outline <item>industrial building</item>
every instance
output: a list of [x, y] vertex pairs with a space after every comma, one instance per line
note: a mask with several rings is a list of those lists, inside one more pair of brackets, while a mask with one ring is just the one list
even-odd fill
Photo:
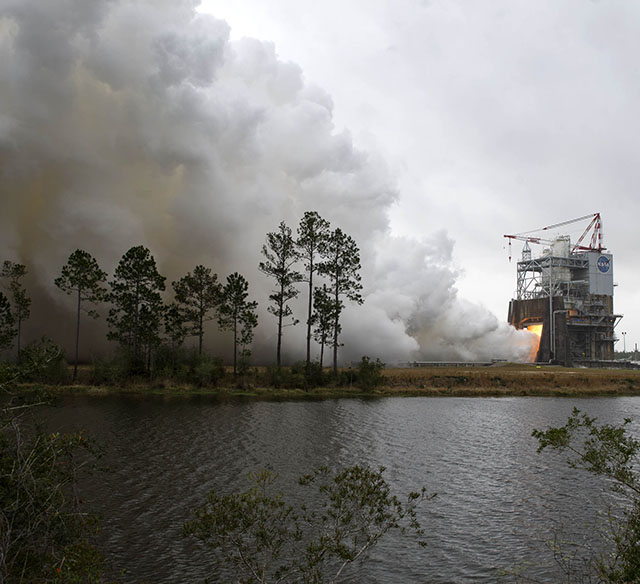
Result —
[[[529, 232], [504, 236], [512, 240], [524, 241], [521, 260], [517, 262], [517, 282], [516, 297], [510, 301], [508, 320], [517, 329], [527, 329], [539, 335], [540, 340], [535, 361], [556, 363], [568, 366], [601, 366], [614, 359], [615, 328], [621, 316], [614, 313], [613, 304], [614, 281], [613, 276], [613, 255], [606, 252], [602, 239], [602, 225], [600, 215], [594, 214]], [[592, 221], [574, 245], [567, 234], [550, 239], [534, 237], [532, 233], [559, 228], [586, 219]], [[541, 252], [535, 255], [531, 244], [543, 246]]]

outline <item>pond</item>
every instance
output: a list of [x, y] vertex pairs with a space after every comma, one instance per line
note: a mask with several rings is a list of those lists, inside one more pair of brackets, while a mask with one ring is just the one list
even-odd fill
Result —
[[103, 515], [101, 546], [115, 574], [125, 569], [128, 582], [193, 583], [217, 577], [204, 553], [181, 535], [182, 524], [211, 488], [228, 491], [247, 487], [249, 472], [267, 467], [277, 472], [284, 487], [317, 466], [342, 467], [358, 463], [386, 467], [385, 476], [398, 495], [424, 486], [438, 497], [419, 508], [419, 519], [426, 531], [427, 546], [424, 550], [407, 538], [390, 538], [380, 545], [368, 562], [349, 571], [352, 582], [384, 583], [496, 582], [500, 571], [527, 565], [526, 572], [545, 581], [556, 581], [562, 576], [547, 543], [556, 535], [581, 544], [595, 541], [599, 511], [604, 508], [602, 480], [568, 468], [564, 457], [553, 453], [537, 454], [531, 429], [563, 424], [574, 406], [604, 422], [620, 423], [626, 416], [640, 421], [640, 398], [392, 398], [286, 402], [220, 401], [207, 397], [176, 398], [111, 396], [107, 397], [65, 397], [57, 407], [45, 410], [49, 427], [63, 430], [84, 429], [106, 448], [107, 471], [92, 476], [83, 487], [89, 506]]

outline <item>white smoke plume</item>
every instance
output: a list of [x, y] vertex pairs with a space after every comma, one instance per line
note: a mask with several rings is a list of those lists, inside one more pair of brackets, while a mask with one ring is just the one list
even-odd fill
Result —
[[[131, 245], [148, 245], [170, 283], [200, 263], [212, 267], [223, 280], [232, 270], [245, 274], [262, 309], [255, 351], [267, 361], [272, 357], [275, 321], [266, 311], [270, 283], [256, 270], [265, 236], [283, 220], [294, 229], [305, 210], [314, 210], [355, 238], [362, 252], [365, 305], [349, 307], [344, 315], [342, 360], [347, 361], [366, 354], [386, 360], [506, 358], [525, 361], [532, 347], [529, 333], [516, 332], [481, 307], [457, 300], [451, 257], [453, 244], [443, 232], [421, 241], [390, 236], [388, 210], [398, 196], [394, 178], [378, 155], [356, 149], [348, 132], [333, 127], [331, 96], [306, 81], [299, 66], [278, 59], [273, 45], [248, 38], [230, 43], [227, 23], [196, 12], [197, 3], [187, 0], [3, 0], [0, 21], [0, 258], [23, 262], [30, 268], [34, 306], [31, 329], [67, 344], [72, 337], [72, 316], [63, 294], [52, 283], [71, 252], [80, 247], [92, 253], [110, 274], [122, 255]], [[291, 360], [303, 355], [304, 326], [286, 330], [285, 349]], [[295, 310], [304, 321], [304, 289]], [[89, 347], [97, 348], [100, 327]]]

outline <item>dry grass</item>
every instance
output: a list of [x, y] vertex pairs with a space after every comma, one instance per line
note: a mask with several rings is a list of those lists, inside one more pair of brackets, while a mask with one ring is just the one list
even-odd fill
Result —
[[392, 394], [453, 395], [618, 395], [640, 395], [640, 370], [592, 369], [578, 369], [529, 365], [502, 364], [489, 367], [437, 367], [390, 369], [384, 370], [385, 384], [383, 390]]
[[150, 383], [145, 379], [131, 380], [115, 385], [92, 385], [88, 368], [81, 370], [77, 385], [58, 387], [52, 391], [99, 395], [124, 393], [131, 394], [160, 394], [168, 396], [186, 396], [203, 393], [216, 395], [222, 398], [245, 397], [263, 399], [287, 400], [369, 396], [464, 396], [472, 397], [497, 396], [575, 396], [640, 395], [640, 370], [594, 369], [584, 369], [512, 364], [503, 363], [492, 366], [456, 367], [390, 368], [383, 371], [384, 383], [373, 391], [366, 392], [356, 387], [332, 386], [311, 389], [306, 391], [301, 389], [277, 389], [269, 387], [264, 367], [252, 367], [249, 376], [233, 380], [232, 368], [226, 366], [226, 376], [217, 387], [198, 387], [168, 379], [157, 379]]

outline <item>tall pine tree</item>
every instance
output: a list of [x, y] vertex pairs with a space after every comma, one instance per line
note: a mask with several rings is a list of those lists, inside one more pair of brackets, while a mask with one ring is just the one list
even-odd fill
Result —
[[28, 273], [26, 266], [22, 264], [7, 260], [4, 261], [0, 276], [9, 280], [9, 290], [11, 295], [13, 319], [16, 325], [17, 343], [17, 353], [18, 359], [20, 359], [21, 343], [22, 323], [29, 318], [30, 314], [31, 299], [28, 296], [24, 287], [21, 282], [22, 278]]
[[363, 299], [360, 293], [362, 289], [360, 271], [361, 267], [359, 249], [354, 240], [337, 227], [330, 235], [323, 251], [323, 260], [318, 269], [319, 273], [327, 277], [329, 281], [329, 290], [334, 305], [333, 342], [333, 374], [337, 377], [337, 358], [339, 343], [338, 339], [340, 331], [339, 320], [344, 307], [343, 298], [362, 305]]
[[241, 355], [246, 356], [247, 346], [252, 342], [254, 329], [257, 325], [257, 316], [255, 312], [258, 302], [248, 300], [248, 281], [236, 271], [228, 276], [222, 292], [222, 301], [219, 307], [218, 316], [218, 323], [221, 330], [231, 331], [233, 335], [233, 366], [234, 376], [237, 376], [237, 364], [238, 348], [242, 350]]
[[[99, 268], [97, 261], [86, 251], [78, 249], [69, 256], [67, 263], [63, 266], [60, 276], [53, 281], [56, 286], [68, 294], [74, 294], [76, 298], [76, 331], [73, 381], [77, 380], [81, 310], [83, 310], [83, 303], [95, 304], [105, 300], [107, 296], [107, 290], [103, 285], [106, 281], [107, 274]], [[91, 318], [98, 318], [98, 313], [93, 309], [85, 310]]]
[[[327, 286], [323, 285], [314, 289], [314, 310], [312, 318], [314, 340], [320, 345], [320, 355], [319, 364], [322, 369], [324, 360], [324, 350], [326, 346], [332, 346], [334, 338], [333, 328], [336, 322], [336, 306], [333, 298]], [[338, 333], [341, 332], [339, 327]]]
[[112, 305], [107, 319], [110, 328], [108, 339], [117, 341], [127, 350], [133, 371], [139, 371], [144, 367], [143, 348], [151, 349], [155, 341], [163, 313], [163, 304], [160, 292], [165, 290], [165, 277], [160, 275], [157, 270], [155, 260], [148, 249], [141, 245], [130, 248], [121, 259], [115, 271], [114, 278], [110, 283], [111, 289], [109, 296]]
[[330, 224], [315, 211], [305, 212], [297, 230], [297, 238], [296, 243], [301, 258], [304, 262], [305, 272], [305, 280], [308, 284], [307, 334], [306, 353], [306, 369], [308, 374], [311, 360], [311, 349], [313, 302], [314, 275], [318, 270], [318, 263], [328, 239], [330, 232]]
[[[278, 231], [267, 233], [267, 242], [262, 248], [262, 254], [266, 260], [259, 263], [260, 271], [275, 279], [275, 288], [269, 296], [272, 304], [266, 309], [277, 318], [277, 338], [276, 361], [279, 370], [281, 364], [282, 330], [285, 325], [283, 321], [293, 314], [288, 302], [299, 295], [299, 291], [294, 285], [302, 280], [304, 276], [294, 268], [299, 256], [293, 237], [291, 229], [281, 222]], [[298, 321], [293, 318], [290, 324], [295, 325]]]
[[204, 324], [214, 318], [214, 312], [221, 300], [222, 287], [217, 280], [217, 274], [212, 273], [212, 269], [199, 265], [194, 268], [193, 273], [189, 273], [178, 281], [172, 283], [174, 290], [176, 303], [183, 317], [187, 333], [198, 338], [199, 354], [202, 354], [204, 331]]

